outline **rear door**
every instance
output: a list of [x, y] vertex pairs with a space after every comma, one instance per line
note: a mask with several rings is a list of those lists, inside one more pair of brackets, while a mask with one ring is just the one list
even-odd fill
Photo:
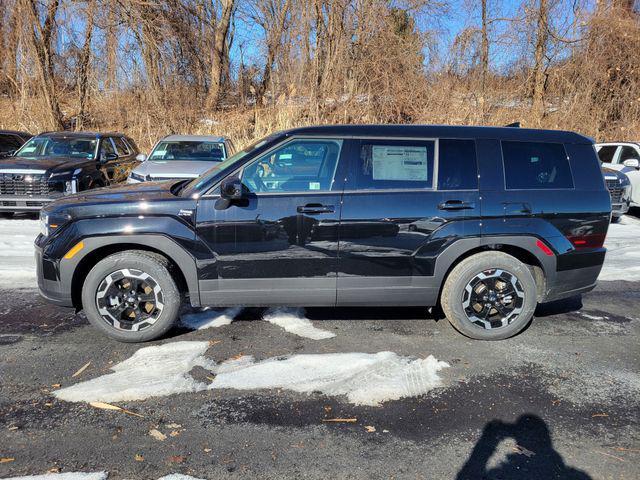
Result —
[[456, 139], [374, 139], [362, 138], [349, 141], [350, 170], [345, 187], [339, 233], [338, 290], [337, 305], [433, 305], [437, 297], [440, 280], [433, 276], [437, 257], [447, 246], [461, 236], [479, 236], [480, 201], [477, 186], [477, 165], [474, 140]]

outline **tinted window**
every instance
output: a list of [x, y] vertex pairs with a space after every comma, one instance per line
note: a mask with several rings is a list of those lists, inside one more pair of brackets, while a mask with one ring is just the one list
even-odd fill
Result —
[[280, 192], [327, 191], [331, 190], [342, 144], [342, 140], [294, 140], [278, 148], [259, 158], [244, 169], [242, 177], [242, 183], [254, 192]]
[[356, 189], [424, 189], [433, 187], [433, 169], [435, 145], [435, 141], [412, 141], [360, 140], [359, 155], [355, 178]]
[[126, 156], [130, 154], [132, 152], [130, 152], [128, 147], [121, 137], [114, 137], [113, 140], [115, 144], [118, 154], [118, 155], [122, 156]]
[[634, 148], [630, 146], [623, 146], [621, 151], [620, 158], [619, 162], [623, 162], [626, 160], [632, 159], [636, 159], [640, 160], [640, 154], [638, 154], [637, 150]]
[[550, 143], [518, 142], [503, 141], [502, 146], [505, 177], [505, 184], [507, 189], [556, 189], [573, 188], [573, 181], [567, 156], [562, 144]]
[[110, 138], [104, 138], [101, 143], [101, 154], [116, 154], [114, 147]]
[[601, 162], [606, 163], [612, 163], [614, 158], [615, 153], [618, 147], [616, 146], [602, 146], [598, 151], [598, 156]]
[[478, 184], [477, 167], [475, 141], [471, 140], [458, 140], [440, 139], [438, 146], [438, 189], [443, 190], [457, 190], [478, 189]]

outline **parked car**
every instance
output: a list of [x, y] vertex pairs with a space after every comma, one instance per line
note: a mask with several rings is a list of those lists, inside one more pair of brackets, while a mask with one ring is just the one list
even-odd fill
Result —
[[607, 167], [622, 172], [628, 177], [632, 187], [630, 205], [636, 207], [640, 207], [640, 142], [609, 142], [605, 143], [597, 143], [596, 147], [600, 161]]
[[0, 130], [0, 158], [3, 158], [12, 154], [20, 148], [26, 141], [32, 137], [31, 134], [24, 132], [8, 130]]
[[161, 181], [190, 178], [196, 178], [216, 164], [222, 162], [233, 153], [234, 149], [232, 142], [226, 137], [198, 135], [169, 135], [158, 141], [147, 158], [143, 153], [137, 157], [142, 163], [129, 174], [128, 183], [137, 183], [145, 181]]
[[603, 166], [602, 171], [606, 185], [611, 197], [612, 211], [611, 222], [617, 223], [621, 217], [628, 212], [631, 201], [632, 191], [632, 187], [629, 179], [625, 173]]
[[[176, 322], [183, 296], [194, 306], [372, 306], [441, 305], [453, 327], [471, 338], [490, 340], [503, 339], [522, 331], [531, 320], [537, 303], [576, 295], [593, 289], [604, 260], [611, 205], [592, 141], [576, 133], [512, 128], [425, 126], [351, 126], [302, 127], [265, 137], [191, 181], [154, 182], [102, 190], [52, 202], [41, 211], [42, 233], [35, 239], [40, 294], [54, 303], [82, 308], [93, 325], [111, 337], [126, 342], [147, 341], [161, 336]], [[266, 178], [260, 166], [271, 166]]]
[[25, 211], [38, 211], [45, 204], [57, 198], [95, 188], [126, 181], [129, 170], [135, 166], [138, 150], [134, 142], [129, 137], [116, 133], [105, 134], [82, 132], [49, 132], [33, 137], [11, 156], [0, 160], [0, 211], [8, 214]]

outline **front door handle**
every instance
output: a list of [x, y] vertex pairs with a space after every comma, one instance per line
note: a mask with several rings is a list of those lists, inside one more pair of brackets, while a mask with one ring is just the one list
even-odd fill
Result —
[[449, 200], [444, 202], [443, 202], [438, 205], [438, 209], [443, 210], [455, 210], [474, 209], [475, 207], [475, 202], [470, 202], [459, 200]]
[[297, 213], [315, 214], [330, 213], [335, 213], [335, 206], [331, 205], [313, 204], [309, 204], [297, 207]]

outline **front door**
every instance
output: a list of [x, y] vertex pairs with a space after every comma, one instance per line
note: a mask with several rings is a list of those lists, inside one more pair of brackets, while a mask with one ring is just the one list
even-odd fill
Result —
[[434, 276], [437, 257], [458, 237], [480, 237], [478, 180], [475, 141], [463, 139], [396, 139], [392, 140], [356, 139], [349, 142], [349, 154], [351, 166], [345, 187], [339, 237], [340, 241], [337, 305], [435, 305], [441, 279]]
[[338, 240], [338, 230], [344, 174], [341, 170], [342, 139], [293, 138], [269, 151], [251, 162], [238, 173], [244, 186], [250, 191], [248, 198], [233, 203], [224, 209], [215, 190], [213, 195], [203, 197], [197, 206], [197, 233], [210, 249], [210, 258], [199, 265], [200, 288], [202, 303], [212, 305], [335, 305]]

